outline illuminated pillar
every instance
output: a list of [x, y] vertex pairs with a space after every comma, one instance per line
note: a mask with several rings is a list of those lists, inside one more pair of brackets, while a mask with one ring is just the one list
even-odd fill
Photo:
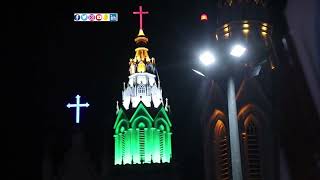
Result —
[[131, 157], [132, 159], [131, 150], [131, 137], [132, 129], [129, 129], [129, 130], [125, 132], [125, 150], [124, 161], [123, 159], [124, 164], [131, 164]]
[[136, 128], [137, 129], [133, 129], [133, 139], [132, 143], [133, 161], [134, 164], [140, 163], [139, 148], [138, 133], [138, 129]]
[[121, 155], [119, 151], [121, 150], [120, 146], [119, 145], [119, 137], [118, 135], [114, 135], [115, 144], [114, 149], [115, 147], [115, 165], [120, 165], [121, 163]]
[[156, 129], [154, 131], [154, 150], [153, 161], [156, 163], [160, 163], [160, 148], [159, 135], [159, 131], [160, 130]]
[[145, 163], [151, 163], [151, 158], [152, 146], [151, 148], [152, 144], [152, 138], [151, 140], [152, 134], [152, 129], [150, 128], [146, 128], [145, 133], [146, 134], [145, 139]]

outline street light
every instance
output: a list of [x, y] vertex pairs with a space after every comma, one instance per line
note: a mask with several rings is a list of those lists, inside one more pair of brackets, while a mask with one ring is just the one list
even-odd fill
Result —
[[[239, 134], [237, 114], [236, 100], [235, 91], [235, 85], [233, 77], [233, 73], [232, 73], [228, 76], [227, 86], [227, 90], [228, 112], [229, 131], [230, 143], [231, 160], [232, 170], [232, 176], [234, 180], [242, 180], [242, 173], [241, 154], [239, 138]], [[234, 57], [239, 58], [244, 55], [246, 51], [246, 47], [240, 44], [235, 44], [234, 47], [233, 45], [229, 54]], [[199, 60], [205, 65], [207, 66], [211, 64], [209, 59], [214, 59], [212, 54], [210, 52], [206, 51], [205, 53], [199, 56]], [[193, 71], [197, 73], [198, 74], [205, 76], [200, 72], [193, 69]], [[235, 58], [229, 58], [229, 57], [225, 60], [231, 60]]]
[[235, 57], [239, 57], [243, 56], [246, 51], [246, 47], [244, 47], [244, 46], [240, 44], [237, 44], [233, 46], [230, 52], [230, 56], [231, 55]]
[[210, 51], [206, 51], [204, 52], [201, 54], [200, 54], [199, 58], [202, 63], [207, 66], [213, 64], [215, 62], [215, 58], [211, 52]]

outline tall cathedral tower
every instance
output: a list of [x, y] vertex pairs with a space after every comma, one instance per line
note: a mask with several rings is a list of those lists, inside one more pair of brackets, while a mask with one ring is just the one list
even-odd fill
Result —
[[[205, 154], [204, 152], [206, 179], [230, 180], [235, 179], [251, 180], [278, 179], [277, 172], [278, 174], [277, 126], [278, 122], [275, 121], [272, 105], [273, 101], [272, 86], [272, 79], [277, 69], [277, 59], [274, 53], [274, 49], [272, 41], [272, 27], [269, 21], [265, 0], [217, 0], [217, 27], [215, 35], [216, 42], [221, 49], [227, 52], [234, 44], [239, 43], [244, 44], [248, 50], [247, 54], [240, 60], [232, 59], [236, 66], [235, 70], [227, 70], [222, 73], [233, 73], [236, 82], [235, 89], [236, 93], [235, 100], [237, 110], [236, 119], [238, 132], [232, 131], [230, 120], [228, 102], [224, 80], [217, 80], [212, 83], [209, 90], [210, 96], [203, 121], [204, 143]], [[232, 148], [231, 136], [237, 133], [235, 140], [239, 141], [240, 149]]]
[[122, 100], [121, 106], [117, 103], [116, 120], [114, 126], [114, 139], [115, 143], [114, 156], [114, 165], [136, 164], [157, 163], [170, 163], [172, 156], [171, 137], [172, 133], [171, 129], [172, 125], [168, 115], [170, 108], [168, 104], [168, 99], [166, 98], [164, 103], [159, 76], [157, 71], [155, 58], [150, 58], [147, 47], [149, 40], [144, 33], [142, 26], [142, 15], [149, 12], [142, 12], [142, 8], [140, 5], [139, 12], [133, 12], [140, 15], [140, 27], [138, 35], [134, 40], [136, 44], [135, 54], [134, 57], [129, 59], [129, 72], [128, 83], [123, 83]]

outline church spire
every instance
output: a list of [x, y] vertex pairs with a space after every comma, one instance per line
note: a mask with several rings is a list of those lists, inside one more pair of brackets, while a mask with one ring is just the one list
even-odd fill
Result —
[[[115, 135], [114, 133], [115, 146], [114, 165], [135, 164], [166, 163], [170, 162], [172, 157], [171, 144], [171, 127], [172, 125], [167, 113], [170, 113], [164, 109], [162, 90], [160, 86], [159, 76], [155, 64], [155, 58], [150, 58], [148, 52], [147, 43], [148, 45], [148, 40], [143, 30], [142, 15], [150, 13], [142, 10], [142, 6], [140, 6], [138, 12], [133, 12], [133, 14], [139, 14], [140, 18], [140, 26], [138, 35], [134, 40], [137, 46], [135, 50], [135, 56], [129, 59], [129, 80], [122, 93], [122, 107], [117, 110], [117, 117], [114, 125]], [[167, 109], [169, 107], [167, 102], [166, 107]], [[131, 117], [126, 115], [128, 113]]]
[[146, 36], [143, 30], [143, 15], [150, 13], [147, 11], [143, 11], [141, 6], [139, 6], [139, 11], [133, 12], [134, 15], [139, 15], [140, 23], [139, 32], [137, 36], [134, 40], [137, 46], [135, 49], [135, 56], [129, 59], [129, 80], [128, 85], [123, 91], [123, 105], [127, 110], [131, 104], [133, 108], [136, 108], [139, 102], [143, 102], [145, 106], [149, 107], [153, 104], [156, 109], [161, 103], [162, 99], [162, 91], [157, 81], [159, 81], [159, 77], [156, 70], [155, 58], [149, 56], [149, 50], [147, 47], [149, 40]]

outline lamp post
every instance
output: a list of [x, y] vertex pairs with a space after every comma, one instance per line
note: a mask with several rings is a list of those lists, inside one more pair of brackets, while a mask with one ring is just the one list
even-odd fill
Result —
[[237, 115], [237, 111], [235, 93], [235, 87], [234, 80], [232, 76], [231, 75], [228, 79], [227, 86], [228, 111], [229, 131], [231, 155], [232, 172], [232, 176], [234, 180], [242, 180], [242, 170], [241, 155], [239, 137], [238, 122]]
[[[270, 37], [272, 31], [272, 27], [268, 22], [268, 16], [265, 1], [237, 1], [217, 0], [216, 25], [215, 39], [219, 46], [218, 45], [215, 54], [219, 56], [212, 56], [214, 60], [209, 60], [211, 56], [201, 56], [200, 60], [207, 68], [201, 69], [195, 69], [199, 72], [198, 74], [202, 73], [204, 78], [211, 78], [212, 76], [212, 71], [217, 71], [214, 75], [215, 80], [221, 76], [227, 87], [228, 115], [230, 145], [231, 151], [232, 175], [232, 180], [239, 180], [246, 179], [247, 174], [242, 175], [242, 168], [239, 132], [237, 116], [237, 108], [235, 96], [235, 81], [238, 80], [240, 75], [251, 76], [258, 76], [263, 63], [269, 62], [271, 69], [274, 69], [276, 62], [266, 56], [271, 55], [270, 50], [272, 42]], [[208, 33], [208, 17], [200, 15], [200, 19], [203, 25], [203, 30], [204, 34]], [[214, 62], [220, 68], [208, 68], [210, 64], [214, 66]], [[269, 71], [267, 63], [263, 68], [265, 71]], [[212, 42], [213, 38], [205, 38]], [[204, 57], [208, 58], [207, 60], [203, 60]], [[210, 73], [205, 72], [208, 70], [211, 71]], [[206, 39], [203, 43], [207, 43]], [[244, 44], [237, 44], [239, 43], [246, 43]], [[205, 62], [212, 62], [209, 64]], [[224, 61], [220, 61], [222, 58]]]
[[[222, 76], [223, 81], [227, 80], [226, 82], [227, 90], [228, 120], [229, 128], [230, 150], [231, 155], [232, 177], [233, 180], [243, 180], [242, 170], [242, 166], [239, 131], [237, 113], [235, 82], [236, 76], [240, 75], [243, 69], [245, 69], [245, 74], [249, 74], [249, 76], [257, 76], [260, 71], [261, 65], [266, 62], [265, 59], [265, 55], [262, 56], [262, 59], [258, 58], [255, 62], [251, 67], [241, 67], [244, 63], [244, 55], [253, 53], [247, 53], [247, 45], [239, 44], [234, 44], [228, 53], [229, 54], [224, 53], [220, 54], [220, 58], [216, 57], [212, 52], [208, 51], [204, 51], [199, 57], [200, 62], [205, 66], [205, 69], [202, 69], [203, 71], [192, 69], [195, 73], [209, 79], [222, 78], [218, 76]], [[215, 77], [212, 77], [212, 71], [216, 71], [215, 70], [220, 72], [215, 73]], [[220, 59], [224, 59], [224, 63], [218, 64]], [[212, 69], [212, 66], [217, 65], [221, 67]], [[225, 52], [222, 48], [219, 52]], [[211, 66], [210, 68], [207, 67]]]
[[[233, 71], [227, 77], [227, 92], [228, 116], [229, 132], [231, 155], [232, 174], [233, 180], [242, 180], [242, 173], [241, 152], [240, 147], [239, 134], [237, 114], [237, 110], [235, 92], [235, 84], [233, 76]], [[212, 65], [216, 62], [216, 58], [210, 51], [206, 51], [199, 56], [200, 62], [206, 66]], [[247, 50], [246, 47], [239, 44], [235, 44], [232, 48], [229, 55], [231, 55], [234, 59], [239, 58], [243, 56]], [[199, 71], [193, 69], [194, 72], [206, 78], [206, 75]], [[226, 58], [230, 60], [232, 59]]]

